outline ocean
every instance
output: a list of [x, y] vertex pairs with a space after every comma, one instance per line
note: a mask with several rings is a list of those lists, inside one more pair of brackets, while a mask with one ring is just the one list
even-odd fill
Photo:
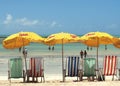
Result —
[[[44, 67], [45, 75], [47, 74], [51, 74], [62, 75], [62, 46], [61, 44], [57, 45], [54, 46], [54, 50], [49, 50], [47, 45], [46, 45], [39, 43], [32, 43], [27, 46], [24, 46], [28, 49], [28, 53], [27, 60], [29, 60], [29, 58], [34, 57], [43, 57], [44, 59]], [[23, 58], [22, 52], [18, 52], [20, 51], [17, 49], [5, 49], [2, 45], [1, 43], [0, 46], [0, 76], [7, 76], [8, 74], [8, 61], [10, 58], [21, 57]], [[63, 49], [64, 55], [63, 53], [64, 57], [64, 61], [65, 61], [65, 57], [70, 56], [80, 56], [80, 51], [82, 50], [84, 50], [82, 51], [87, 50], [87, 55], [88, 53], [87, 57], [89, 58], [90, 57], [95, 57], [96, 59], [97, 50], [94, 46], [92, 49], [90, 47], [88, 51], [87, 48], [87, 46], [83, 44], [79, 43], [70, 43], [68, 44], [64, 44], [63, 48], [65, 49]], [[118, 66], [120, 67], [119, 61], [120, 53], [120, 49], [116, 48], [112, 45], [107, 45], [107, 50], [105, 50], [105, 45], [100, 45], [99, 48], [98, 52], [99, 58], [99, 66], [103, 67], [102, 66], [103, 58], [105, 55], [114, 55], [118, 56]], [[28, 65], [29, 67], [29, 64]]]

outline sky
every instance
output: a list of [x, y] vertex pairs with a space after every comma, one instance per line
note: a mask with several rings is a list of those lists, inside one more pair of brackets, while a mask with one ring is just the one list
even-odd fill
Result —
[[87, 34], [85, 33], [96, 31], [107, 32], [111, 34], [118, 35], [120, 35], [120, 0], [0, 0], [0, 35], [6, 35], [15, 33], [23, 31], [30, 31], [35, 32], [41, 35], [49, 35], [54, 33], [63, 32], [67, 32], [79, 35]]

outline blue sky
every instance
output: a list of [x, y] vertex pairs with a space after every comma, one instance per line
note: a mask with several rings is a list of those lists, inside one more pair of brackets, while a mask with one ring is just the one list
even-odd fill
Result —
[[120, 35], [120, 0], [0, 0], [0, 34], [2, 35], [7, 34], [11, 34], [22, 31], [32, 31], [42, 35], [48, 35], [53, 33], [62, 32], [67, 32], [79, 35], [85, 34], [85, 33], [93, 31], [103, 31], [107, 32], [111, 34]]

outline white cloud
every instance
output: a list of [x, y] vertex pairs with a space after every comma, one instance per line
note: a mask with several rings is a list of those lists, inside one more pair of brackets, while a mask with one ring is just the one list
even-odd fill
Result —
[[116, 29], [120, 27], [120, 25], [118, 24], [109, 24], [108, 26], [107, 24], [105, 28], [110, 29]]
[[116, 24], [110, 24], [112, 25], [109, 25], [106, 27], [111, 29], [112, 28], [116, 28], [120, 27]]
[[53, 27], [51, 28], [55, 27], [59, 27], [63, 26], [55, 21], [54, 21], [50, 23], [50, 27]]
[[7, 15], [4, 21], [2, 22], [7, 25], [8, 24], [12, 26], [33, 26], [37, 25], [43, 27], [52, 28], [56, 27], [60, 27], [63, 26], [55, 21], [51, 21], [49, 22], [44, 20], [44, 21], [35, 20], [31, 20], [26, 17], [13, 19], [13, 16], [11, 14], [7, 14]]
[[11, 14], [7, 14], [6, 18], [3, 23], [6, 24], [10, 24], [12, 22], [12, 18], [13, 19]]
[[19, 24], [26, 26], [30, 26], [39, 24], [39, 21], [37, 20], [29, 20], [26, 18], [20, 18], [22, 19], [18, 19], [15, 21]]
[[57, 24], [58, 23], [54, 21], [51, 23], [51, 27], [55, 27]]

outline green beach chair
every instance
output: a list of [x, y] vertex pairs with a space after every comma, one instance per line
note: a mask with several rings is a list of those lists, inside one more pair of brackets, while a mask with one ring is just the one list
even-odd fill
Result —
[[65, 77], [77, 77], [77, 81], [79, 76], [80, 62], [80, 58], [77, 56], [68, 56], [66, 59], [66, 64], [65, 68], [63, 72], [64, 76], [63, 77], [65, 81]]
[[82, 81], [84, 76], [89, 78], [87, 79], [90, 80], [94, 81], [94, 77], [96, 76], [96, 69], [95, 71], [96, 65], [96, 59], [94, 58], [84, 58], [83, 61], [83, 67], [81, 71], [80, 69], [80, 81]]
[[8, 73], [8, 78], [11, 82], [11, 78], [17, 78], [15, 79], [19, 78], [23, 78], [23, 82], [25, 82], [25, 76], [22, 64], [22, 58], [11, 58], [10, 60], [9, 58], [8, 66], [8, 70], [9, 68]]

